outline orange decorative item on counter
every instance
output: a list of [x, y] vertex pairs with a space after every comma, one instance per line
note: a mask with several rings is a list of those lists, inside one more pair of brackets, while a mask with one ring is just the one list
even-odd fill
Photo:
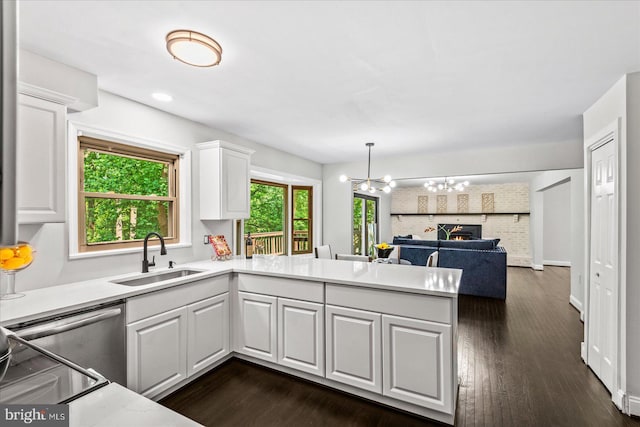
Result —
[[32, 248], [29, 244], [20, 241], [17, 245], [8, 247], [0, 248], [0, 269], [7, 271], [15, 271], [23, 269], [30, 265], [33, 260], [33, 256], [34, 252]]
[[223, 260], [231, 258], [232, 253], [225, 239], [224, 235], [209, 235], [209, 241], [212, 246], [214, 251], [214, 255], [211, 259]]

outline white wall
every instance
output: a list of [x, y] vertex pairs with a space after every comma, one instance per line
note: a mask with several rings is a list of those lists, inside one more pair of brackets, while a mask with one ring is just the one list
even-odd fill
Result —
[[81, 111], [98, 106], [98, 89], [97, 76], [77, 68], [48, 59], [25, 50], [19, 49], [19, 89], [28, 94], [32, 87], [38, 89], [45, 88], [48, 92], [48, 96], [56, 99], [61, 95], [69, 109], [76, 111]]
[[[509, 181], [509, 175], [502, 175], [504, 182], [492, 184], [475, 184], [473, 179], [463, 193], [468, 196], [468, 212], [477, 213], [482, 212], [482, 196], [485, 192], [494, 194], [494, 212], [528, 213], [519, 216], [515, 219], [513, 215], [455, 215], [458, 210], [458, 193], [444, 194], [447, 199], [449, 214], [407, 216], [399, 215], [392, 217], [392, 227], [393, 235], [417, 235], [425, 239], [437, 240], [437, 230], [430, 232], [423, 232], [429, 226], [436, 228], [437, 224], [474, 224], [482, 226], [482, 237], [487, 238], [500, 238], [500, 245], [507, 250], [507, 265], [531, 267], [530, 240], [530, 219], [528, 214], [530, 210], [530, 191], [529, 180], [516, 182]], [[418, 213], [418, 196], [428, 196], [427, 212], [437, 212], [437, 199], [441, 194], [431, 193], [423, 186], [397, 188], [391, 193], [393, 213]]]
[[[193, 247], [169, 249], [167, 256], [160, 257], [155, 249], [150, 253], [155, 256], [158, 267], [167, 267], [169, 259], [180, 263], [209, 258], [212, 250], [201, 243], [203, 234], [225, 234], [231, 243], [232, 221], [200, 221], [198, 217], [199, 207], [199, 182], [198, 178], [199, 164], [198, 151], [194, 145], [199, 142], [220, 139], [248, 147], [256, 151], [252, 157], [252, 164], [266, 168], [315, 179], [321, 179], [322, 165], [295, 156], [161, 111], [106, 92], [99, 92], [99, 107], [79, 113], [68, 114], [69, 120], [136, 137], [160, 141], [192, 150], [192, 213]], [[118, 274], [139, 271], [142, 257], [140, 253], [84, 259], [68, 260], [68, 224], [64, 223], [39, 225], [20, 225], [19, 230], [19, 239], [31, 242], [37, 250], [35, 261], [30, 267], [16, 275], [16, 289], [21, 291]]]
[[585, 270], [584, 263], [584, 248], [585, 244], [584, 229], [584, 173], [582, 168], [565, 170], [545, 171], [533, 179], [531, 183], [531, 231], [532, 265], [534, 269], [542, 270], [545, 257], [544, 251], [545, 241], [545, 224], [547, 220], [545, 213], [545, 190], [552, 189], [562, 183], [568, 183], [569, 187], [570, 199], [569, 214], [571, 218], [570, 225], [570, 230], [566, 231], [567, 235], [571, 236], [570, 250], [571, 280], [570, 303], [580, 311], [583, 311]]
[[[372, 176], [381, 176], [388, 174], [397, 179], [436, 176], [450, 176], [557, 169], [581, 168], [583, 164], [582, 149], [582, 141], [570, 141], [566, 142], [503, 148], [481, 149], [447, 153], [418, 153], [411, 155], [376, 159], [374, 152], [372, 160]], [[363, 161], [355, 163], [328, 164], [323, 166], [323, 192], [324, 196], [323, 213], [323, 229], [324, 243], [331, 245], [335, 252], [348, 252], [351, 246], [350, 239], [351, 216], [349, 212], [351, 200], [351, 191], [348, 184], [339, 182], [339, 176], [343, 174], [360, 177], [366, 175], [367, 162]], [[381, 223], [381, 229], [391, 230], [390, 217], [380, 219], [389, 223]]]
[[[640, 73], [636, 72], [623, 77], [583, 114], [585, 145], [603, 128], [615, 121], [619, 122], [619, 165], [620, 229], [619, 240], [620, 252], [619, 261], [620, 309], [619, 336], [623, 338], [619, 350], [620, 369], [619, 376], [620, 380], [619, 389], [621, 393], [627, 392], [630, 412], [635, 415], [640, 415], [640, 309], [640, 262], [640, 240], [640, 193], [636, 188], [640, 180], [640, 171], [637, 166], [640, 162], [640, 77]], [[619, 392], [614, 389], [614, 396]]]
[[629, 394], [633, 395], [631, 413], [640, 417], [640, 274], [640, 221], [640, 193], [637, 188], [640, 181], [640, 122], [640, 72], [627, 75], [627, 123], [626, 148], [627, 180], [633, 187], [626, 195], [626, 221], [625, 240], [627, 262], [625, 263], [627, 292], [626, 291], [627, 335], [627, 364], [628, 381], [627, 385]]
[[571, 205], [571, 199], [570, 182], [564, 182], [547, 189], [543, 193], [543, 265], [550, 265], [571, 266], [571, 223], [572, 221], [570, 209]]

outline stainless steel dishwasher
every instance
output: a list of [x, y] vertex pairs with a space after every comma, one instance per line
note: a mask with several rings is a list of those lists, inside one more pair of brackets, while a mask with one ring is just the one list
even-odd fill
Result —
[[80, 366], [93, 369], [112, 382], [116, 382], [126, 387], [126, 364], [125, 305], [123, 301], [118, 301], [114, 303], [103, 304], [34, 321], [17, 324], [6, 327], [21, 338], [71, 361]]

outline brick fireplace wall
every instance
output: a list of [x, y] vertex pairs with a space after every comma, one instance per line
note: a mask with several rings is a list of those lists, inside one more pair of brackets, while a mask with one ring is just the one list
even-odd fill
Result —
[[[437, 228], [437, 224], [481, 224], [483, 238], [501, 238], [500, 244], [507, 250], [507, 263], [511, 266], [531, 266], [530, 231], [530, 214], [510, 215], [482, 214], [482, 194], [493, 194], [493, 212], [529, 212], [529, 183], [508, 183], [503, 184], [471, 185], [462, 192], [442, 193], [430, 193], [423, 187], [402, 187], [394, 189], [391, 195], [391, 213], [424, 213], [420, 215], [391, 215], [392, 235], [403, 235], [410, 234], [417, 235], [424, 239], [437, 240], [437, 232], [424, 233], [424, 229], [430, 226]], [[438, 196], [446, 195], [446, 214], [440, 213], [435, 215], [438, 211]], [[468, 202], [458, 203], [458, 194], [468, 194]], [[473, 215], [456, 215], [459, 208], [466, 210]], [[423, 196], [429, 197], [426, 201]]]

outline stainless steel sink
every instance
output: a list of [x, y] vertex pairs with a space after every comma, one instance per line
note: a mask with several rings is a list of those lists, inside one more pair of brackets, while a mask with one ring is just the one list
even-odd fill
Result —
[[148, 274], [148, 273], [138, 277], [111, 281], [114, 283], [129, 286], [140, 286], [184, 277], [204, 272], [201, 270], [181, 269], [179, 270], [168, 271], [157, 274]]

